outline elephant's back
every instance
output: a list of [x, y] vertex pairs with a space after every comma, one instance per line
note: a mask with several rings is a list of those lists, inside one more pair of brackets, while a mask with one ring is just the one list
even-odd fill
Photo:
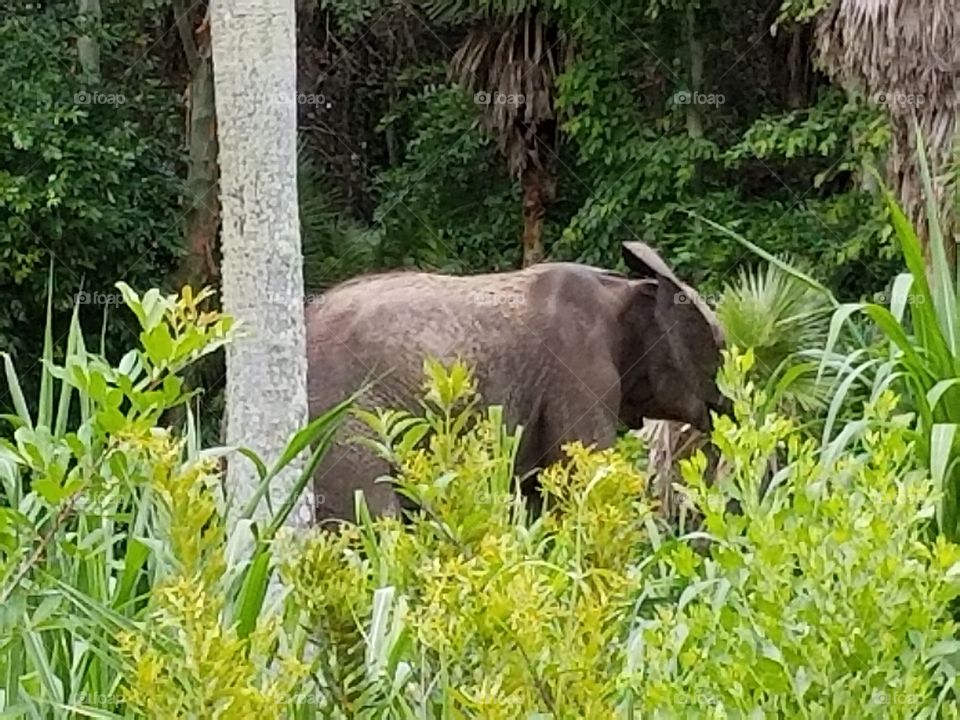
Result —
[[376, 381], [367, 399], [384, 407], [416, 408], [423, 379], [423, 358], [430, 356], [447, 362], [459, 357], [474, 368], [481, 393], [487, 402], [502, 404], [522, 422], [525, 404], [530, 405], [547, 368], [567, 345], [579, 343], [598, 320], [596, 307], [603, 293], [602, 271], [587, 266], [562, 263], [549, 263], [514, 272], [465, 276], [452, 276], [418, 272], [398, 272], [359, 278], [337, 286], [309, 306], [306, 314], [311, 410], [329, 407], [371, 380]]
[[420, 382], [423, 358], [429, 355], [445, 359], [451, 348], [462, 347], [464, 308], [459, 300], [450, 301], [452, 293], [445, 278], [419, 273], [400, 273], [350, 282], [331, 291], [309, 306], [306, 313], [307, 347], [312, 404], [329, 404], [337, 402], [367, 382], [374, 381], [375, 385], [366, 396], [370, 403], [380, 403], [384, 406], [405, 407], [415, 398]]

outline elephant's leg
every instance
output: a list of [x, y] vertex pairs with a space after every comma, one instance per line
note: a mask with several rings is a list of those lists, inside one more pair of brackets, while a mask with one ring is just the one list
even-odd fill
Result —
[[[538, 428], [537, 446], [540, 456], [528, 460], [531, 467], [543, 468], [565, 459], [562, 447], [570, 442], [579, 441], [586, 446], [593, 445], [600, 449], [611, 447], [615, 443], [618, 425], [619, 377], [614, 373], [597, 373], [591, 388], [584, 388], [582, 392], [558, 395], [549, 399], [546, 404]], [[539, 485], [534, 480], [526, 490], [528, 497], [533, 493], [540, 500]]]
[[355, 493], [358, 489], [363, 491], [366, 503], [373, 517], [399, 513], [399, 498], [392, 485], [384, 482], [375, 483], [373, 479], [389, 474], [389, 465], [367, 447], [347, 441], [340, 440], [332, 445], [315, 473], [316, 517], [317, 522], [332, 519], [355, 521]]
[[586, 446], [594, 445], [600, 449], [611, 447], [615, 443], [618, 424], [616, 411], [611, 409], [606, 403], [598, 401], [588, 406], [584, 403], [558, 403], [559, 407], [549, 410], [545, 419], [544, 452], [539, 465], [543, 467], [566, 458], [561, 448], [570, 442], [579, 441]]

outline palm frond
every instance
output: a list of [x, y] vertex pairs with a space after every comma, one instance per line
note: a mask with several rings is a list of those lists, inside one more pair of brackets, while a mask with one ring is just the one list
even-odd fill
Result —
[[[821, 65], [838, 84], [859, 90], [874, 103], [884, 108], [893, 130], [893, 144], [887, 158], [886, 179], [925, 247], [931, 225], [923, 204], [930, 194], [924, 190], [922, 176], [915, 158], [920, 151], [912, 125], [916, 119], [930, 153], [934, 195], [939, 208], [937, 223], [949, 236], [955, 231], [956, 207], [946, 198], [957, 189], [951, 186], [955, 181], [946, 170], [953, 162], [954, 143], [960, 121], [960, 97], [955, 88], [960, 61], [960, 14], [951, 0], [890, 0], [884, 3], [873, 0], [851, 0], [831, 3], [817, 18], [816, 44]], [[951, 241], [946, 247], [951, 253], [954, 245]]]
[[[822, 346], [828, 332], [832, 306], [825, 296], [796, 276], [786, 272], [777, 264], [770, 263], [764, 267], [743, 268], [735, 281], [726, 285], [717, 309], [717, 315], [725, 329], [729, 342], [742, 348], [752, 348], [757, 359], [756, 370], [760, 378], [772, 388], [782, 403], [781, 409], [789, 412], [795, 409], [806, 411], [825, 407], [829, 397], [829, 385], [817, 377], [819, 364], [801, 356], [810, 348]], [[784, 264], [796, 264], [789, 257], [779, 258]]]
[[513, 175], [518, 176], [531, 164], [539, 168], [545, 161], [538, 151], [538, 144], [551, 135], [555, 117], [555, 91], [556, 77], [562, 70], [569, 45], [556, 25], [541, 11], [528, 8], [515, 14], [502, 16], [505, 20], [479, 25], [470, 31], [450, 62], [450, 77], [475, 95], [476, 102], [483, 106], [484, 123], [495, 137]]

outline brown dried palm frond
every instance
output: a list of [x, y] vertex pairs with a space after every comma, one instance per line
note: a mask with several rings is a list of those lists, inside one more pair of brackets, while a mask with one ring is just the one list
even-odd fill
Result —
[[960, 96], [960, 9], [955, 0], [835, 0], [818, 18], [816, 35], [819, 58], [825, 70], [842, 85], [858, 87], [887, 110], [893, 129], [893, 143], [887, 164], [887, 181], [925, 237], [922, 185], [914, 159], [916, 151], [912, 117], [916, 113], [924, 141], [929, 149], [939, 207], [943, 210], [944, 227], [952, 234], [957, 228], [949, 193], [955, 192], [948, 171], [958, 130], [958, 108]]
[[678, 469], [680, 461], [691, 456], [698, 450], [709, 452], [709, 436], [687, 424], [669, 421], [644, 419], [643, 428], [636, 432], [646, 443], [648, 450], [648, 462], [649, 484], [655, 496], [661, 516], [675, 526], [686, 524], [686, 519], [695, 517], [694, 509], [686, 503], [682, 493], [676, 488], [683, 482]]
[[556, 77], [561, 72], [570, 47], [554, 25], [535, 10], [528, 9], [499, 25], [485, 24], [470, 31], [451, 61], [451, 76], [478, 97], [487, 100], [484, 115], [485, 124], [495, 137], [507, 161], [510, 173], [518, 177], [530, 165], [539, 168], [546, 162], [540, 151], [540, 143], [555, 141], [556, 121], [554, 103]]

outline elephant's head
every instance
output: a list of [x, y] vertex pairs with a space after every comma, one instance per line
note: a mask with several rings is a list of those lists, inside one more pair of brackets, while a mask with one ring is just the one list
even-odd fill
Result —
[[631, 427], [639, 427], [644, 417], [686, 422], [704, 431], [710, 428], [710, 412], [729, 412], [729, 403], [716, 386], [716, 374], [721, 361], [720, 351], [724, 344], [723, 331], [713, 312], [696, 292], [677, 278], [655, 251], [639, 241], [623, 244], [623, 257], [631, 272], [632, 298], [622, 320], [624, 329], [622, 352], [621, 420]]

